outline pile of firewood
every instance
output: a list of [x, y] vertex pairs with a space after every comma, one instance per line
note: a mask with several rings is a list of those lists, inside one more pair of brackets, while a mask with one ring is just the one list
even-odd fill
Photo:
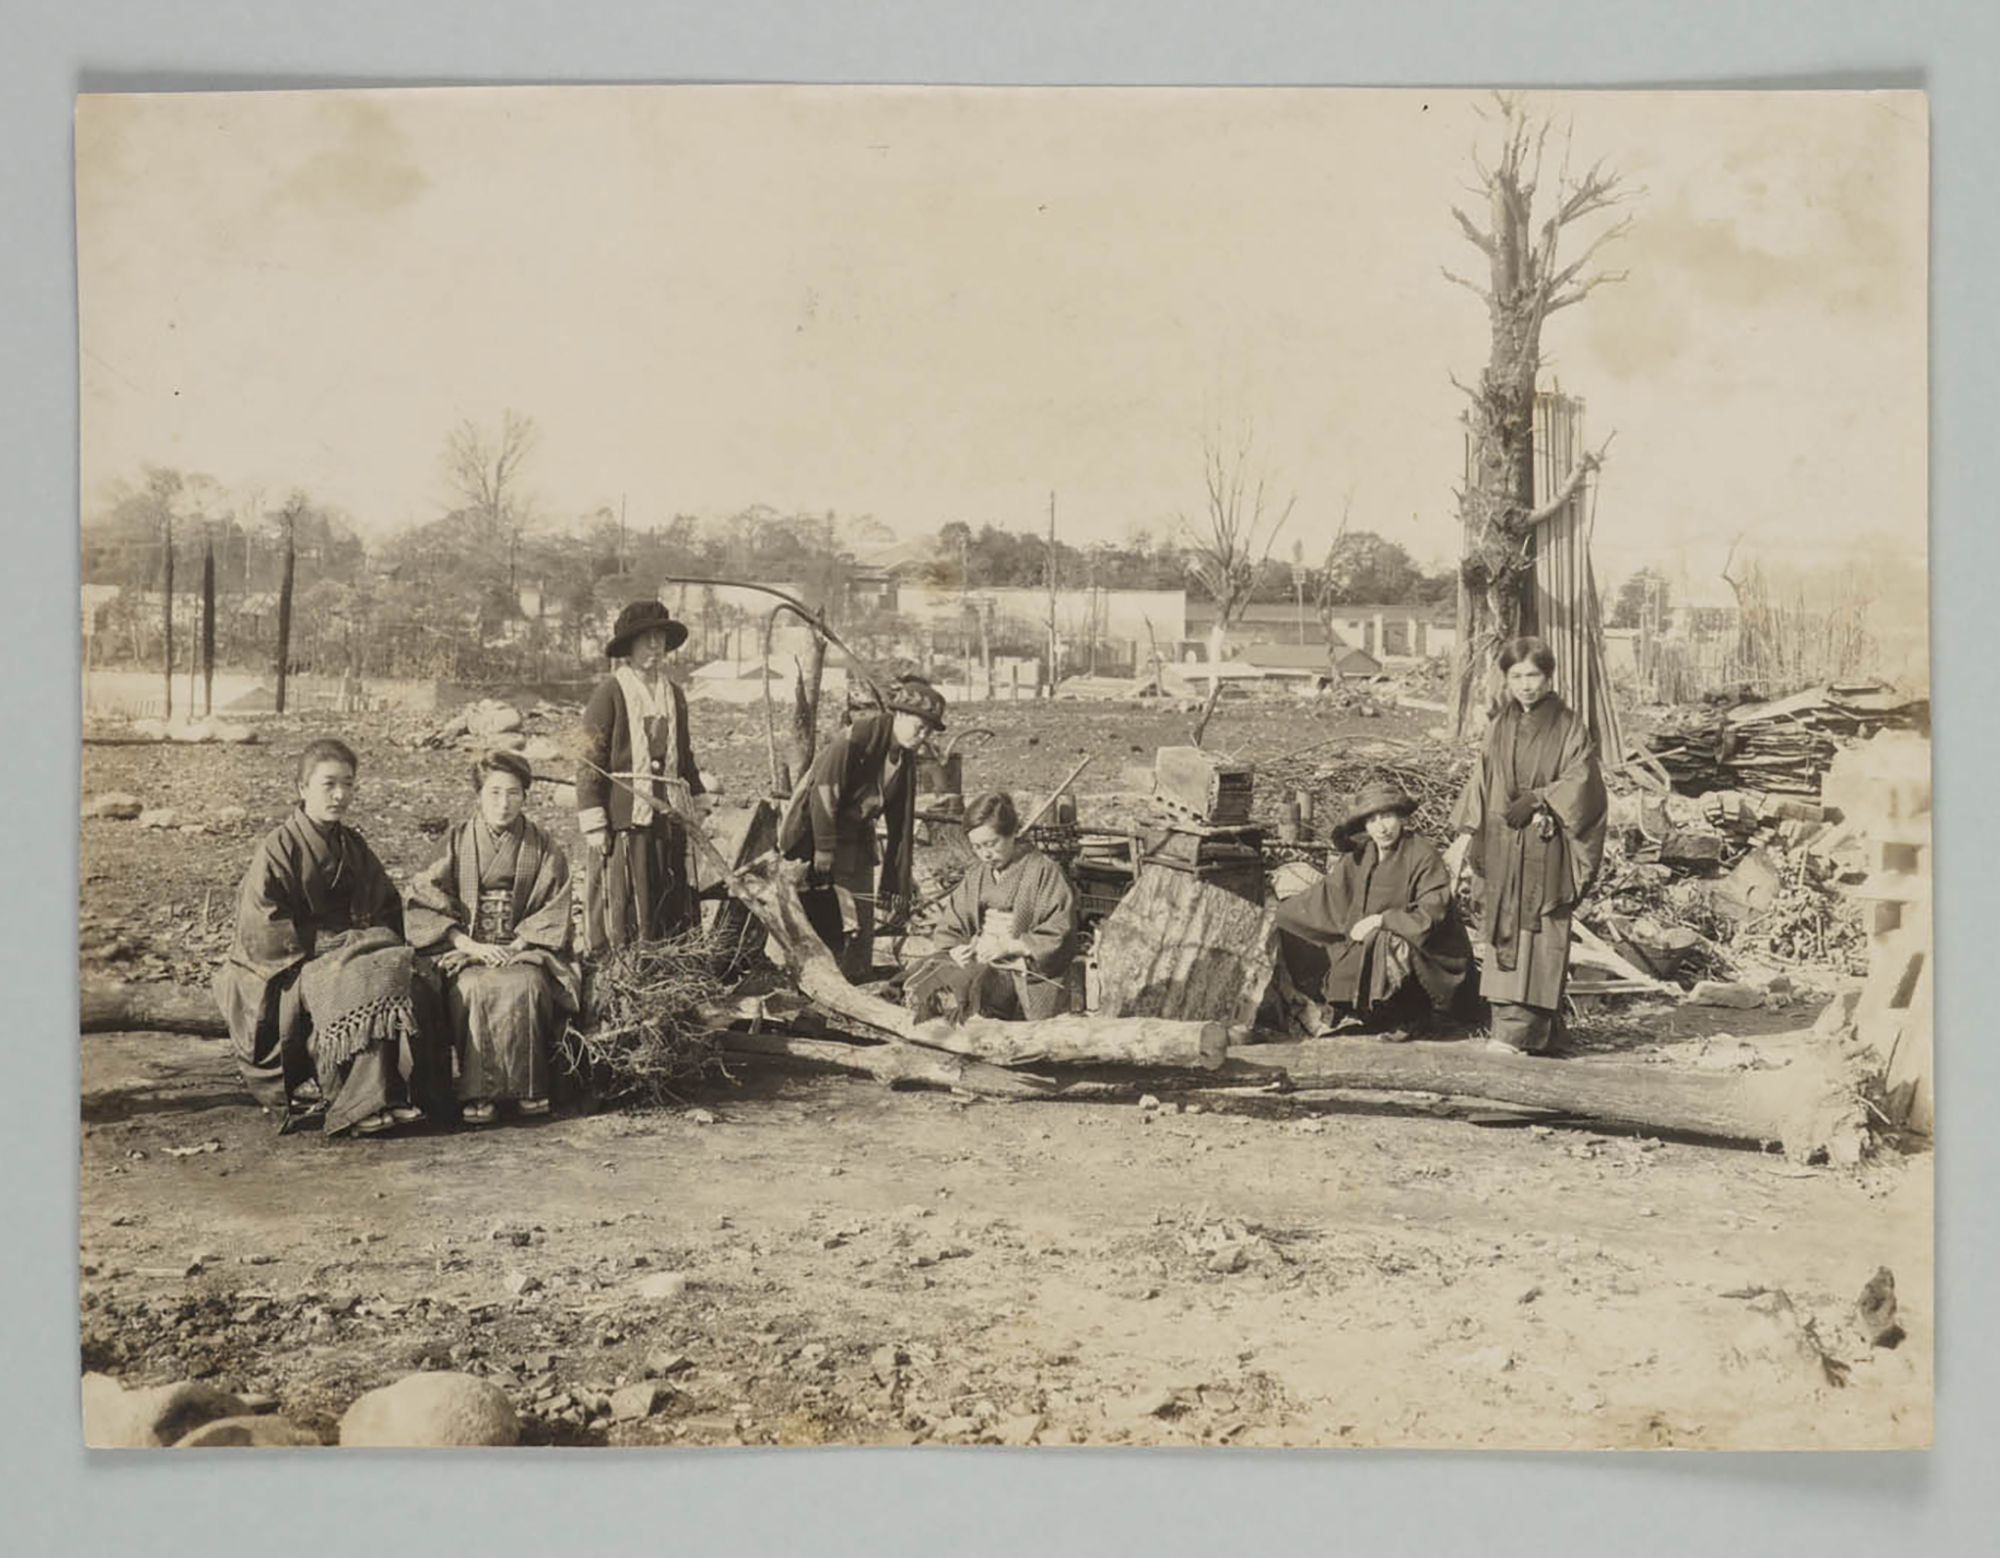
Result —
[[1725, 694], [1699, 705], [1671, 710], [1647, 738], [1647, 748], [1677, 789], [1690, 794], [1734, 787], [1815, 797], [1842, 739], [1866, 738], [1881, 729], [1928, 729], [1928, 700], [1904, 697], [1876, 684], [1832, 684], [1769, 702], [1734, 702]]

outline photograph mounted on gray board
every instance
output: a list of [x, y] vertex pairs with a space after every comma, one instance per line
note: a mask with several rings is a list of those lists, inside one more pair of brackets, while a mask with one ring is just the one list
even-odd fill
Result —
[[88, 1446], [916, 1444], [1855, 1449], [1931, 1442], [1934, 1296], [1926, 377], [1928, 109], [1923, 93], [588, 87], [92, 95], [76, 101], [82, 605], [80, 1324]]

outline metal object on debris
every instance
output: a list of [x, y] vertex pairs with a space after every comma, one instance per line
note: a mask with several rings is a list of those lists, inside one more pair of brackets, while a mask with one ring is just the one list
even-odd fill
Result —
[[1168, 805], [1199, 823], [1221, 826], [1243, 825], [1250, 822], [1255, 770], [1249, 765], [1226, 764], [1196, 746], [1178, 746], [1158, 748], [1155, 764], [1155, 793]]

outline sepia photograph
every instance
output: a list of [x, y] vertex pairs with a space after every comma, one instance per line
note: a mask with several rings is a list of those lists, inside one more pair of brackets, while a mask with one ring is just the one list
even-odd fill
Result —
[[1923, 91], [517, 86], [82, 94], [75, 101], [81, 623], [79, 1383], [87, 1448], [733, 1445], [1869, 1450], [1931, 1445], [1935, 1348], [1929, 494], [1929, 103]]

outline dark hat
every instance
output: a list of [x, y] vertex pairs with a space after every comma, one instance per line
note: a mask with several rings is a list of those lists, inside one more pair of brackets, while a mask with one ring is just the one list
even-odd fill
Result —
[[1377, 779], [1367, 782], [1354, 797], [1343, 819], [1334, 831], [1334, 842], [1345, 848], [1370, 817], [1385, 812], [1395, 812], [1408, 817], [1416, 808], [1417, 803], [1394, 781]]
[[925, 679], [913, 675], [901, 677], [892, 685], [885, 700], [885, 706], [892, 713], [911, 713], [919, 716], [935, 730], [942, 731], [945, 727], [944, 720], [945, 700], [940, 692]]
[[646, 631], [657, 630], [665, 632], [669, 651], [676, 648], [686, 640], [688, 633], [686, 625], [673, 619], [667, 608], [658, 599], [648, 599], [633, 602], [622, 608], [616, 620], [614, 632], [605, 645], [605, 656], [615, 658], [626, 655], [633, 640]]

